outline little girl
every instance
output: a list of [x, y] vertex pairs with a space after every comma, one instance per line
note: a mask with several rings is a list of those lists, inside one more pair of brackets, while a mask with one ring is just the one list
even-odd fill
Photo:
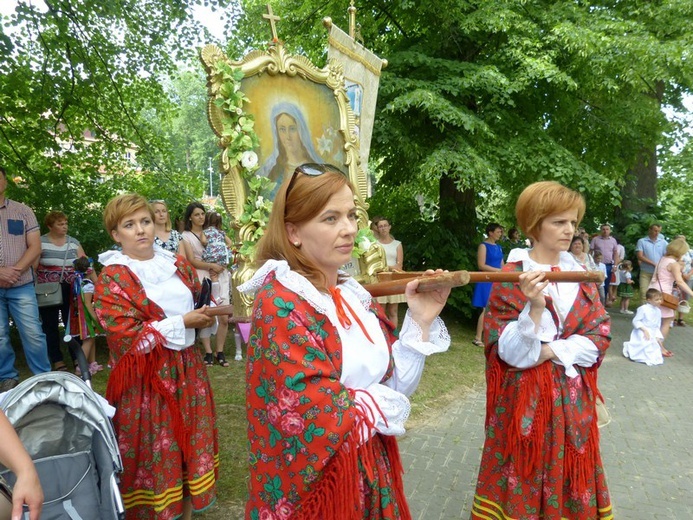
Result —
[[[82, 349], [89, 364], [89, 371], [92, 375], [99, 371], [103, 370], [103, 366], [96, 362], [95, 341], [96, 335], [104, 332], [99, 324], [94, 311], [92, 303], [94, 288], [94, 284], [86, 275], [91, 266], [88, 257], [79, 257], [74, 262], [75, 276], [72, 287], [72, 298], [68, 330], [72, 336], [78, 336], [82, 341]], [[75, 372], [80, 373], [79, 368]]]
[[[606, 265], [602, 262], [603, 254], [599, 251], [594, 251], [593, 258], [595, 263], [599, 271], [602, 272], [606, 280], [607, 270]], [[598, 290], [601, 302], [606, 307], [607, 303], [604, 284], [603, 283], [598, 285]]]
[[634, 312], [629, 310], [629, 302], [633, 295], [633, 290], [632, 269], [633, 269], [632, 262], [628, 260], [624, 260], [620, 265], [619, 274], [619, 282], [617, 291], [617, 295], [621, 298], [620, 309], [620, 314], [632, 315]]
[[623, 343], [623, 355], [634, 361], [644, 363], [650, 366], [663, 364], [663, 357], [670, 357], [674, 355], [663, 346], [663, 336], [660, 329], [661, 315], [660, 307], [662, 300], [662, 293], [657, 289], [651, 288], [646, 291], [646, 303], [638, 308], [633, 321], [633, 330], [630, 337], [630, 341]]

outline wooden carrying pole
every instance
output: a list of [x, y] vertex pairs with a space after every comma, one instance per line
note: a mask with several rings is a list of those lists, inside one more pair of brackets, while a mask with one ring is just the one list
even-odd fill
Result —
[[[443, 273], [427, 275], [422, 272], [402, 272], [384, 273], [389, 280], [363, 286], [374, 297], [404, 294], [406, 285], [414, 279], [419, 279], [419, 285], [416, 292], [427, 292], [445, 288], [452, 288], [462, 286], [471, 283], [485, 282], [498, 283], [504, 282], [519, 283], [519, 276], [524, 273], [519, 271], [507, 272], [478, 272], [456, 271]], [[605, 280], [603, 273], [599, 271], [548, 271], [544, 273], [546, 279], [552, 282], [568, 282], [579, 283], [594, 282], [601, 283]]]

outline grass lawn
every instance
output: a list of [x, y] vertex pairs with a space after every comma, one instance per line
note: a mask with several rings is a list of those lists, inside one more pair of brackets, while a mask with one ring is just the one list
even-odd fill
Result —
[[[229, 333], [227, 353], [231, 366], [226, 369], [217, 365], [208, 369], [214, 393], [218, 418], [221, 465], [217, 503], [200, 517], [210, 520], [241, 518], [246, 497], [247, 465], [247, 451], [245, 409], [245, 362], [233, 361], [233, 336]], [[474, 334], [472, 326], [460, 323], [451, 317], [445, 317], [452, 340], [452, 345], [446, 353], [430, 356], [419, 387], [411, 399], [412, 413], [408, 422], [408, 429], [417, 428], [474, 385], [483, 383], [484, 373], [484, 362], [483, 349], [471, 345]], [[104, 395], [109, 370], [104, 370], [93, 377], [93, 388], [100, 394]], [[107, 352], [104, 339], [98, 338], [98, 359], [105, 367], [107, 360]], [[17, 357], [22, 379], [29, 376], [20, 349]]]

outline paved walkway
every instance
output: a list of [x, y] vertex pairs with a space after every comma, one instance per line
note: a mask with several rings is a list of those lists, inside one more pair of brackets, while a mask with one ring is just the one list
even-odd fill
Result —
[[[601, 430], [601, 448], [616, 520], [693, 520], [693, 345], [693, 327], [679, 327], [671, 329], [667, 345], [676, 355], [657, 368], [631, 362], [622, 356], [622, 344], [630, 335], [631, 318], [617, 313], [612, 315], [612, 343], [600, 371], [600, 387], [612, 416], [612, 422]], [[436, 420], [409, 432], [400, 442], [405, 472], [405, 483], [413, 518], [420, 520], [469, 519], [483, 440], [483, 422], [485, 410], [485, 388], [480, 386], [463, 400], [450, 406]]]

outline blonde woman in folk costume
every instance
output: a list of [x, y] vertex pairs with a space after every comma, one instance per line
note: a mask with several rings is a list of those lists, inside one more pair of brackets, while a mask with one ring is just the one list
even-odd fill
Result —
[[277, 186], [281, 185], [284, 179], [292, 175], [296, 167], [305, 163], [322, 163], [320, 156], [314, 148], [312, 142], [311, 135], [302, 111], [296, 105], [286, 102], [280, 102], [273, 107], [270, 118], [273, 136], [274, 149], [258, 172], [258, 176], [265, 176], [278, 183]]

